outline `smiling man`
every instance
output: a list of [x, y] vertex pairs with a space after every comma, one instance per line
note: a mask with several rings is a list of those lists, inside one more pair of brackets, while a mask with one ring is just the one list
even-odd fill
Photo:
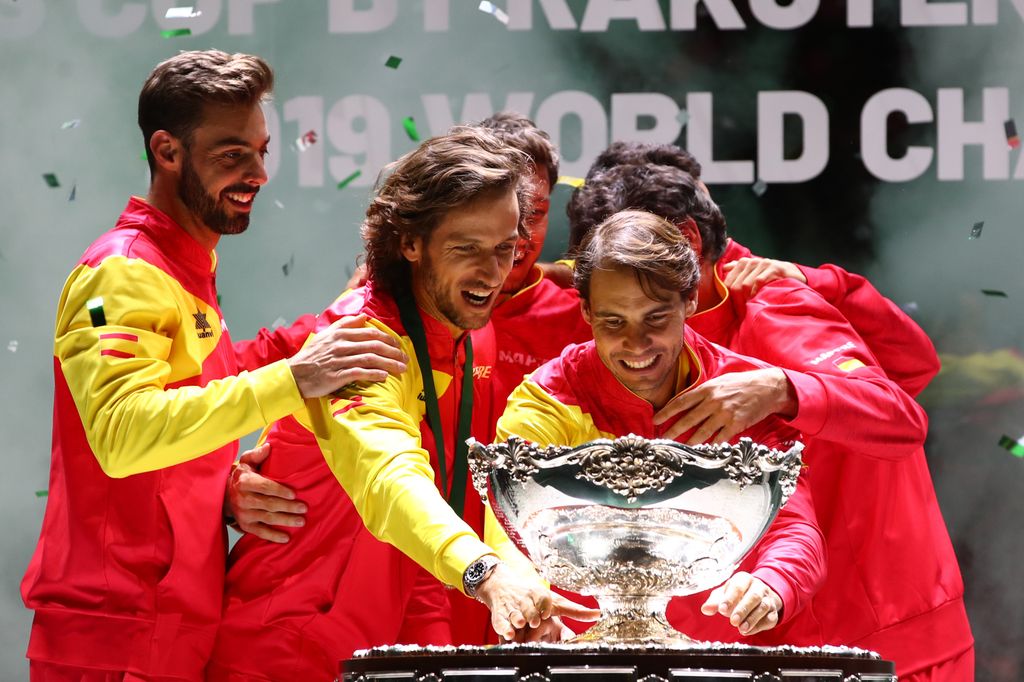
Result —
[[334, 680], [338, 663], [359, 648], [390, 643], [451, 644], [466, 622], [479, 623], [478, 605], [458, 593], [477, 598], [489, 609], [492, 629], [505, 637], [557, 637], [561, 631], [552, 614], [597, 615], [551, 594], [503, 533], [487, 533], [485, 511], [468, 478], [466, 438], [489, 439], [493, 436], [495, 340], [489, 318], [512, 266], [517, 243], [527, 234], [520, 214], [526, 215], [528, 157], [480, 127], [461, 127], [428, 141], [393, 164], [368, 209], [363, 226], [368, 276], [367, 285], [347, 292], [317, 318], [320, 327], [346, 315], [365, 314], [368, 327], [391, 334], [411, 358], [408, 372], [379, 384], [356, 384], [331, 400], [308, 401], [309, 419], [297, 414], [274, 424], [266, 440], [273, 452], [260, 469], [265, 476], [290, 488], [308, 508], [302, 525], [272, 529], [280, 536], [243, 535], [231, 553], [223, 616], [208, 680]]
[[[699, 270], [694, 252], [674, 225], [650, 213], [625, 210], [612, 215], [594, 229], [577, 253], [574, 277], [584, 315], [593, 328], [593, 341], [570, 346], [524, 380], [512, 393], [496, 428], [499, 440], [514, 434], [539, 445], [580, 445], [596, 439], [623, 436], [631, 433], [647, 438], [667, 438], [673, 423], [655, 424], [655, 414], [675, 397], [691, 394], [719, 376], [756, 371], [781, 375], [782, 371], [711, 344], [688, 328], [688, 318], [696, 311]], [[797, 490], [735, 576], [711, 593], [675, 604], [688, 616], [684, 629], [701, 638], [732, 642], [771, 629], [800, 612], [824, 578], [825, 557], [822, 537], [816, 525], [811, 500], [802, 478]], [[795, 400], [736, 433], [773, 446], [800, 436], [785, 420], [797, 410]], [[683, 442], [696, 429], [688, 429], [674, 438]]]
[[91, 245], [68, 278], [58, 306], [54, 350], [55, 403], [49, 493], [40, 540], [22, 583], [23, 600], [35, 613], [28, 651], [31, 680], [201, 679], [219, 624], [226, 542], [223, 509], [224, 490], [239, 438], [303, 407], [302, 398], [317, 398], [359, 379], [377, 381], [405, 369], [405, 357], [388, 334], [363, 328], [360, 318], [339, 321], [302, 352], [241, 374], [217, 301], [215, 248], [221, 236], [245, 231], [254, 199], [267, 179], [263, 161], [269, 139], [260, 104], [274, 84], [271, 68], [259, 57], [210, 51], [182, 53], [158, 65], [146, 81], [139, 98], [139, 122], [147, 146], [152, 182], [146, 198], [132, 197], [114, 228]]

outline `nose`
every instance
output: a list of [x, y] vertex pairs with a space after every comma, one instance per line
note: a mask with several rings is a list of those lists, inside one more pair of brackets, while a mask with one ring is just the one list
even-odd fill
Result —
[[482, 259], [478, 273], [482, 283], [490, 287], [497, 287], [503, 284], [511, 269], [513, 259], [500, 254], [493, 254]]
[[624, 330], [623, 337], [623, 345], [624, 349], [634, 352], [646, 350], [651, 344], [651, 339], [642, 325], [630, 325]]
[[264, 185], [268, 180], [268, 175], [266, 171], [265, 162], [262, 156], [257, 153], [254, 157], [254, 161], [250, 164], [245, 176], [245, 182], [253, 185], [260, 186]]

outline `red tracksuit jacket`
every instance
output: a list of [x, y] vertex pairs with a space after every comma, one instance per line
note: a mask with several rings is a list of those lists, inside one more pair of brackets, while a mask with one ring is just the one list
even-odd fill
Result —
[[[49, 494], [39, 542], [22, 583], [23, 600], [35, 613], [27, 655], [30, 659], [70, 666], [199, 680], [212, 647], [220, 614], [226, 542], [223, 514], [224, 487], [239, 438], [303, 406], [286, 362], [237, 375], [234, 352], [216, 300], [215, 275], [216, 258], [162, 212], [133, 197], [115, 227], [90, 246], [66, 283], [57, 314], [54, 366], [55, 393]], [[102, 315], [89, 313], [101, 297]]]
[[[288, 544], [271, 543], [245, 534], [230, 552], [223, 618], [210, 668], [210, 680], [223, 679], [228, 671], [257, 674], [276, 680], [334, 680], [339, 660], [347, 659], [355, 649], [395, 642], [448, 644], [447, 618], [458, 626], [471, 621], [481, 641], [489, 621], [485, 607], [452, 590], [448, 590], [397, 549], [372, 537], [329, 467], [314, 436], [292, 416], [273, 424], [267, 439], [271, 444], [271, 455], [261, 467], [261, 473], [291, 488], [308, 507], [305, 527], [284, 529], [292, 536]], [[453, 468], [456, 411], [462, 378], [463, 343], [456, 343], [442, 323], [422, 314], [434, 377], [446, 377], [437, 385], [445, 438], [447, 471]], [[474, 400], [473, 437], [486, 442], [492, 438], [491, 378], [495, 359], [493, 334], [490, 327], [472, 332], [474, 356]], [[406, 336], [393, 299], [368, 287], [348, 291], [317, 318], [317, 332], [342, 317], [362, 312], [402, 336]], [[483, 538], [483, 505], [468, 480], [464, 519]], [[247, 348], [250, 362], [259, 362], [262, 354], [294, 350], [275, 342]], [[425, 418], [420, 424], [422, 447], [429, 452], [433, 469], [438, 472], [433, 436]], [[419, 629], [409, 627], [405, 620], [415, 620]], [[437, 619], [443, 621], [441, 629], [434, 629]], [[297, 340], [301, 334], [289, 333], [288, 337]]]
[[780, 641], [804, 645], [837, 643], [873, 649], [896, 662], [898, 674], [907, 675], [956, 656], [974, 646], [962, 599], [963, 587], [956, 559], [935, 497], [922, 446], [928, 425], [922, 408], [883, 374], [878, 362], [841, 313], [810, 288], [790, 279], [769, 283], [748, 300], [729, 295], [719, 305], [687, 320], [697, 331], [732, 350], [760, 358], [786, 371], [798, 393], [799, 413], [791, 422], [807, 436], [809, 476], [819, 524], [827, 540], [829, 575], [808, 609], [776, 633]]
[[[672, 424], [654, 425], [652, 405], [625, 388], [600, 360], [593, 341], [566, 348], [560, 356], [540, 367], [513, 392], [496, 429], [499, 440], [514, 434], [541, 445], [557, 444], [578, 445], [599, 438], [612, 438], [632, 433], [648, 438], [659, 438]], [[825, 564], [824, 541], [815, 521], [809, 490], [802, 473], [796, 492], [738, 570], [747, 570], [771, 586], [784, 601], [783, 623], [797, 615], [823, 580]], [[718, 347], [687, 328], [685, 336], [689, 375], [680, 377], [681, 390], [689, 390], [720, 374], [758, 369], [768, 365]], [[698, 610], [707, 597], [706, 592], [671, 601], [668, 618], [675, 627], [700, 640], [739, 641], [738, 631], [722, 616], [705, 617]], [[776, 417], [769, 417], [736, 437], [748, 436], [756, 441], [770, 444], [801, 438], [798, 432]], [[685, 442], [687, 433], [678, 440]], [[573, 600], [586, 601], [574, 595]]]

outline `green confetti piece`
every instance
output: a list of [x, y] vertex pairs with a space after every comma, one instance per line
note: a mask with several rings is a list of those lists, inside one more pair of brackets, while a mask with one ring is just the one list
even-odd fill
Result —
[[43, 498], [48, 496], [48, 490], [37, 490], [34, 495], [38, 498]]
[[385, 67], [393, 69], [397, 69], [402, 62], [402, 58], [392, 55], [385, 61]]
[[222, 298], [220, 294], [218, 293], [216, 296], [216, 297], [218, 308], [221, 304]]
[[164, 39], [168, 39], [181, 36], [187, 36], [191, 35], [191, 30], [188, 28], [178, 28], [176, 29], [167, 29], [161, 31], [161, 35]]
[[361, 170], [356, 170], [337, 184], [337, 189], [343, 189], [349, 184], [357, 178], [361, 176]]
[[56, 175], [52, 173], [45, 173], [42, 177], [49, 187], [53, 188], [61, 186], [59, 182]]
[[143, 150], [140, 156], [141, 160], [148, 160], [148, 154], [146, 150]]
[[89, 312], [93, 327], [101, 327], [107, 325], [103, 305], [103, 297], [96, 297], [86, 301], [86, 306]]
[[406, 116], [402, 122], [403, 126], [410, 140], [417, 142], [421, 140], [416, 126], [415, 119], [411, 116]]
[[998, 290], [982, 289], [980, 292], [987, 296], [994, 297], [1008, 298], [1008, 295], [1004, 291]]
[[1015, 456], [1020, 458], [1024, 458], [1024, 438], [1020, 439], [1014, 439], [1004, 435], [999, 439], [999, 446], [1008, 451]]
[[984, 223], [983, 221], [974, 224], [968, 239], [973, 240], [980, 238], [983, 229]]

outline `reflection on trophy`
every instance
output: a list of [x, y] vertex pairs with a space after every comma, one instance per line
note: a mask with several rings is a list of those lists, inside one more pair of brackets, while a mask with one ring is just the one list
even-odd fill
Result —
[[723, 583], [760, 538], [795, 489], [801, 463], [802, 443], [792, 442], [777, 450], [744, 438], [739, 443], [690, 446], [666, 440], [652, 440], [630, 435], [612, 440], [596, 440], [577, 447], [555, 446], [540, 448], [516, 437], [489, 446], [470, 441], [470, 464], [474, 485], [512, 538], [553, 585], [598, 599], [603, 619], [574, 641], [586, 642], [679, 644], [694, 641], [668, 624], [664, 613], [670, 598], [699, 592]]

